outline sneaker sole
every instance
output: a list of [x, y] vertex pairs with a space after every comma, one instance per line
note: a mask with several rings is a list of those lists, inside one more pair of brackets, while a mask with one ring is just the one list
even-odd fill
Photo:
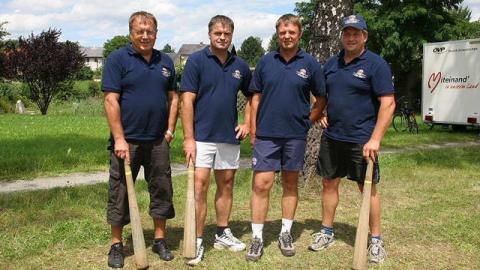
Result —
[[329, 244], [325, 246], [320, 247], [322, 248], [315, 249], [310, 246], [307, 248], [311, 251], [319, 251], [325, 249], [334, 245], [335, 241], [334, 241]]
[[246, 261], [257, 262], [262, 257], [263, 253], [259, 256], [257, 257], [251, 257], [247, 255], [246, 257]]
[[198, 265], [201, 261], [202, 260], [197, 260], [199, 261], [195, 260], [196, 261], [189, 260], [190, 261], [186, 261], [185, 264], [189, 266], [194, 266]]
[[244, 247], [227, 246], [226, 246], [220, 243], [214, 243], [214, 248], [218, 250], [222, 250], [227, 249], [234, 252], [239, 252], [244, 250], [246, 248]]

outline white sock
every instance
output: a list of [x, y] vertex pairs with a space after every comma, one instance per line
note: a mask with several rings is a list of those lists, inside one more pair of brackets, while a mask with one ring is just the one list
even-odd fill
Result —
[[282, 225], [280, 234], [286, 232], [290, 232], [293, 222], [293, 220], [282, 218]]
[[264, 224], [256, 224], [252, 223], [251, 225], [252, 229], [252, 238], [258, 237], [263, 243], [263, 228]]

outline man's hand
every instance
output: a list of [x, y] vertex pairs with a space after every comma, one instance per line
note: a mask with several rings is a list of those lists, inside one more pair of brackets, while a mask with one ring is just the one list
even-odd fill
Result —
[[250, 136], [250, 142], [252, 149], [254, 145], [256, 140], [256, 135], [253, 133], [251, 133]]
[[174, 138], [174, 137], [173, 133], [169, 130], [167, 130], [164, 135], [165, 139], [166, 140], [169, 145], [171, 142]]
[[321, 125], [322, 128], [324, 129], [328, 127], [328, 117], [324, 115], [322, 115], [319, 121]]
[[236, 139], [242, 140], [249, 134], [250, 130], [249, 126], [246, 124], [239, 124], [235, 129], [236, 135]]
[[116, 141], [115, 139], [114, 151], [115, 155], [122, 159], [126, 159], [130, 164], [129, 150], [129, 146], [125, 139], [117, 139]]
[[376, 161], [377, 157], [380, 147], [380, 141], [370, 139], [364, 146], [363, 149], [363, 155], [366, 160], [368, 160], [369, 157]]
[[188, 164], [190, 160], [191, 158], [193, 162], [195, 162], [196, 154], [196, 144], [194, 139], [185, 139], [184, 141], [183, 148], [187, 164]]

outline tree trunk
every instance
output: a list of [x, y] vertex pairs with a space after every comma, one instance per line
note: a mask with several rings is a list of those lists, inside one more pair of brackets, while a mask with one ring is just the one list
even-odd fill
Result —
[[[307, 51], [313, 55], [323, 64], [333, 55], [337, 54], [341, 48], [340, 38], [341, 24], [341, 18], [353, 14], [353, 0], [323, 0], [318, 2], [318, 6], [316, 8], [316, 12], [311, 31], [311, 39]], [[313, 125], [308, 134], [306, 151], [305, 156], [305, 163], [303, 173], [305, 184], [315, 175], [316, 170], [315, 166], [320, 148], [320, 140], [322, 129], [318, 123]]]

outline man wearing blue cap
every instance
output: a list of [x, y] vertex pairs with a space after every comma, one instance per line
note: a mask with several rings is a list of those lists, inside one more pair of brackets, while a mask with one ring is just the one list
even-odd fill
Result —
[[327, 104], [327, 115], [321, 117], [320, 122], [324, 130], [321, 140], [321, 148], [317, 165], [318, 171], [323, 178], [322, 203], [322, 226], [320, 232], [314, 234], [313, 241], [308, 249], [315, 251], [324, 249], [334, 244], [334, 234], [333, 223], [335, 212], [339, 199], [338, 187], [342, 177], [355, 181], [362, 192], [366, 169], [366, 159], [371, 158], [375, 160], [374, 179], [371, 195], [370, 227], [372, 238], [368, 250], [370, 262], [382, 263], [386, 255], [380, 229], [380, 200], [376, 185], [380, 180], [378, 160], [378, 153], [382, 139], [391, 121], [395, 107], [394, 96], [394, 90], [390, 68], [386, 61], [378, 55], [366, 49], [366, 43], [368, 39], [367, 25], [363, 17], [359, 15], [352, 15], [342, 18], [342, 26], [341, 41], [343, 49], [339, 54], [332, 57], [327, 61], [324, 67], [324, 73], [326, 78]]

